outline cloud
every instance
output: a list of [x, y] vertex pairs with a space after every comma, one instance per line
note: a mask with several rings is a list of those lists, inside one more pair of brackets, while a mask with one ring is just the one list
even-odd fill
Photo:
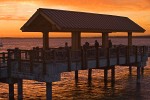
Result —
[[146, 10], [150, 10], [150, 5], [149, 7], [150, 1], [148, 0], [94, 0], [90, 1], [86, 0], [63, 0], [63, 3], [62, 0], [45, 0], [43, 1], [39, 0], [37, 3], [50, 7], [53, 5], [59, 6], [57, 5], [66, 6], [76, 10], [83, 10], [104, 11], [121, 11], [119, 10], [126, 11], [133, 11]]
[[150, 1], [150, 0], [90, 0], [92, 1], [86, 0], [49, 0], [12, 0], [0, 0], [0, 20], [7, 20], [7, 18], [11, 20], [20, 20], [18, 19], [22, 20], [27, 19], [37, 10], [35, 9], [41, 8], [45, 8], [62, 9], [72, 10], [81, 11], [94, 12], [99, 13], [124, 12], [139, 12], [143, 11], [146, 12], [150, 11], [150, 5], [149, 7]]
[[36, 4], [28, 2], [13, 2], [15, 1], [11, 2], [8, 2], [10, 0], [6, 0], [7, 2], [3, 2], [3, 4], [1, 0], [0, 5], [0, 13], [1, 11], [0, 16], [0, 20], [26, 20], [37, 10], [38, 6]]
[[0, 20], [15, 20], [26, 21], [27, 19], [27, 17], [18, 17], [6, 16], [0, 16]]

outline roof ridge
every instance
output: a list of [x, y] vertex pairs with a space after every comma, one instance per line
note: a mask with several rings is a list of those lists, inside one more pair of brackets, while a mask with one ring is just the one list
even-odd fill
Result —
[[109, 16], [116, 17], [129, 18], [125, 16], [112, 15], [106, 14], [95, 13], [97, 12], [94, 13], [92, 12], [85, 12], [87, 11], [83, 12], [85, 11], [80, 11], [70, 10], [56, 9], [42, 8], [37, 9], [40, 10], [47, 10], [60, 11], [66, 12], [77, 13], [89, 14], [98, 15]]

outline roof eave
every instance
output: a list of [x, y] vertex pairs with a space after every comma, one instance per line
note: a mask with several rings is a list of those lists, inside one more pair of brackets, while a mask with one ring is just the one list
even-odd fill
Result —
[[39, 11], [37, 10], [31, 17], [20, 29], [22, 32], [25, 32], [25, 28], [23, 27], [27, 27], [30, 23], [32, 23], [33, 20], [39, 15]]
[[43, 17], [48, 20], [48, 22], [52, 24], [57, 27], [58, 30], [61, 30], [61, 27], [57, 24], [45, 14], [42, 10], [42, 9], [39, 8], [38, 10]]
[[[61, 30], [61, 27], [57, 25], [57, 24], [51, 20], [50, 18], [47, 17], [47, 15], [42, 12], [42, 10], [38, 9], [32, 16], [20, 29], [22, 32], [42, 32], [42, 31], [35, 30], [33, 31], [33, 30], [28, 29], [27, 27], [29, 26], [30, 23], [32, 23], [32, 22], [39, 14], [42, 15], [45, 19], [48, 20], [49, 23], [51, 23], [53, 26], [56, 26], [57, 30], [60, 31]], [[50, 31], [53, 31], [53, 30], [50, 30]], [[54, 30], [55, 32], [56, 30]], [[43, 30], [44, 31], [44, 30]]]

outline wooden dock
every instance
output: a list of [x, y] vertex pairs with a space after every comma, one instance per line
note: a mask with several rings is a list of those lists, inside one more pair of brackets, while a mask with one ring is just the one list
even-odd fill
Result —
[[[92, 79], [91, 74], [92, 69], [103, 69], [104, 71], [104, 82], [107, 83], [107, 78], [108, 70], [111, 69], [112, 81], [113, 83], [115, 80], [115, 66], [118, 65], [121, 67], [126, 66], [132, 66], [137, 67], [137, 83], [141, 82], [140, 81], [140, 76], [143, 72], [144, 67], [146, 66], [146, 62], [148, 59], [148, 47], [144, 46], [131, 46], [133, 47], [125, 46], [115, 46], [111, 48], [107, 48], [98, 47], [100, 48], [90, 47], [86, 50], [80, 49], [82, 50], [67, 50], [64, 48], [49, 48], [49, 50], [43, 50], [42, 48], [38, 48], [38, 47], [31, 50], [21, 50], [17, 48], [13, 49], [8, 49], [8, 52], [4, 53], [1, 53], [0, 81], [9, 84], [10, 89], [9, 94], [10, 92], [10, 96], [9, 98], [13, 99], [13, 85], [14, 83], [18, 83], [20, 84], [18, 90], [21, 95], [19, 98], [22, 98], [22, 80], [25, 79], [30, 80], [34, 80], [47, 83], [47, 89], [52, 92], [51, 88], [52, 84], [52, 82], [60, 81], [61, 79], [60, 73], [65, 72], [76, 71], [75, 79], [78, 80], [78, 70], [89, 70], [88, 73], [88, 79], [90, 80]], [[49, 96], [51, 95], [50, 93]]]

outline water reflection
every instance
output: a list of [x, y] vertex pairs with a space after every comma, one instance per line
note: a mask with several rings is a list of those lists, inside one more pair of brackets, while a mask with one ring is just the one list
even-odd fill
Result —
[[[74, 77], [74, 72], [66, 73], [61, 74], [62, 78], [61, 81], [57, 82], [53, 82], [53, 100], [149, 100], [150, 98], [149, 94], [150, 90], [150, 77], [149, 75], [150, 71], [150, 67], [146, 67], [145, 70], [144, 76], [141, 80], [141, 84], [136, 84], [136, 68], [133, 68], [132, 73], [132, 75], [129, 75], [128, 68], [124, 67], [123, 68], [117, 67], [116, 70], [116, 79], [115, 84], [111, 84], [110, 74], [108, 74], [109, 79], [107, 85], [104, 84], [104, 80], [103, 71], [101, 70], [93, 70], [92, 79], [91, 81], [88, 81], [87, 75], [87, 71], [79, 71], [79, 77], [78, 82], [75, 82]], [[42, 100], [46, 99], [45, 96], [45, 83], [41, 82], [25, 80], [23, 82], [24, 98], [25, 100], [29, 100], [34, 99]], [[8, 98], [8, 85], [0, 83], [0, 89], [1, 87], [0, 95], [0, 99], [4, 100]], [[15, 98], [17, 98], [17, 85], [15, 85]], [[119, 71], [122, 70], [124, 71]]]

